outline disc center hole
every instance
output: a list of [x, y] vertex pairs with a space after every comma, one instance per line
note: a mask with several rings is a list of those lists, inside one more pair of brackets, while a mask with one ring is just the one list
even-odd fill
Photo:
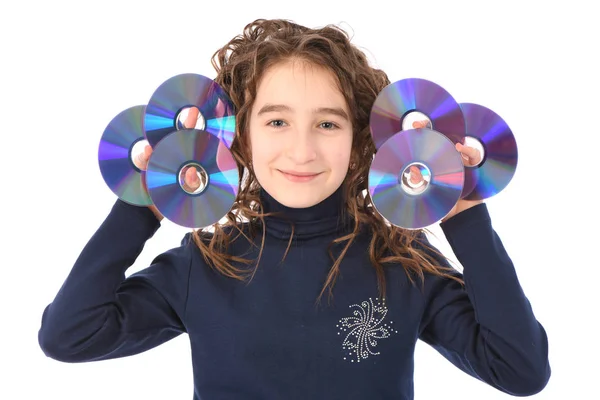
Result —
[[[178, 180], [179, 184], [184, 191], [189, 194], [197, 194], [201, 193], [205, 190], [208, 185], [209, 180], [209, 176], [204, 168], [199, 164], [195, 162], [191, 162], [184, 165], [181, 169], [178, 175]], [[194, 168], [197, 179], [193, 179], [193, 172], [187, 172]], [[189, 177], [186, 180], [186, 176], [191, 176]]]
[[206, 126], [206, 122], [203, 116], [198, 107], [194, 106], [188, 106], [190, 107], [185, 107], [180, 110], [176, 118], [176, 130], [185, 129], [192, 129], [205, 130]]
[[475, 163], [469, 162], [468, 156], [462, 155], [463, 159], [467, 162], [464, 164], [468, 167], [475, 167], [479, 166], [483, 162], [485, 155], [485, 150], [483, 145], [481, 141], [477, 138], [470, 136], [465, 137], [464, 145], [468, 147], [472, 147], [478, 151], [480, 155], [479, 162]]
[[132, 163], [138, 172], [144, 171], [147, 169], [147, 165], [141, 165], [140, 156], [144, 153], [145, 149], [149, 144], [148, 140], [142, 139], [134, 143], [131, 148], [129, 156]]
[[413, 195], [417, 195], [423, 193], [429, 185], [431, 180], [431, 170], [425, 165], [418, 162], [413, 162], [406, 167], [402, 172], [400, 178], [400, 184], [402, 189], [407, 193]]
[[425, 114], [421, 112], [417, 111], [409, 111], [404, 117], [402, 123], [402, 130], [408, 130], [412, 129], [421, 128], [434, 129], [430, 118]]

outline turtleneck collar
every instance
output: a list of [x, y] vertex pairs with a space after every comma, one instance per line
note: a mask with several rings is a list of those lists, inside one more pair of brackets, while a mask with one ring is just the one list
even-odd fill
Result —
[[273, 212], [278, 214], [264, 217], [267, 234], [282, 239], [289, 239], [292, 232], [292, 223], [294, 226], [294, 238], [303, 240], [344, 231], [349, 225], [349, 219], [343, 211], [344, 206], [343, 191], [343, 184], [331, 195], [320, 203], [307, 208], [291, 208], [284, 205], [279, 202], [263, 189], [260, 190], [260, 196], [264, 209], [265, 213]]

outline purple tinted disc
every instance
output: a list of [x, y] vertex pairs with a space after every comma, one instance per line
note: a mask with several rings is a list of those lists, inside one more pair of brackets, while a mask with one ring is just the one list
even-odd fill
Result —
[[144, 121], [144, 132], [149, 143], [153, 148], [159, 141], [170, 133], [179, 129], [177, 122], [179, 112], [188, 107], [197, 107], [204, 121], [204, 125], [202, 129], [222, 139], [229, 149], [235, 135], [235, 121], [234, 106], [230, 98], [220, 85], [213, 80], [202, 75], [191, 73], [186, 73], [171, 77], [160, 85], [153, 93], [146, 109]]
[[497, 114], [488, 108], [478, 104], [468, 103], [460, 103], [466, 122], [466, 136], [476, 138], [483, 147], [484, 153], [482, 162], [478, 166], [465, 168], [465, 191], [463, 198], [469, 200], [480, 200], [492, 197], [504, 189], [512, 179], [516, 171], [518, 160], [518, 152], [516, 140], [511, 130], [505, 121]]
[[138, 105], [126, 109], [115, 116], [110, 122], [103, 133], [98, 147], [98, 161], [102, 176], [109, 188], [122, 200], [130, 204], [140, 206], [147, 206], [153, 204], [145, 187], [144, 171], [139, 170], [133, 163], [131, 156], [133, 146], [140, 140], [145, 140], [142, 125], [145, 105]]
[[[421, 229], [439, 221], [449, 213], [460, 198], [464, 180], [464, 168], [461, 155], [448, 138], [435, 130], [422, 128], [402, 131], [389, 138], [378, 150], [371, 165], [368, 178], [370, 195], [377, 211], [390, 223], [406, 229]], [[402, 181], [402, 176], [406, 169], [414, 164], [420, 164], [424, 169], [421, 175], [429, 180], [423, 191], [417, 194], [406, 189]]]
[[[183, 129], [171, 133], [157, 143], [149, 160], [146, 175], [146, 182], [150, 196], [155, 206], [165, 218], [181, 226], [192, 228], [201, 228], [209, 226], [221, 220], [230, 210], [236, 199], [239, 181], [239, 175], [236, 163], [229, 149], [221, 139], [205, 131], [192, 129]], [[180, 171], [189, 164], [195, 165], [197, 169], [201, 168], [206, 172], [207, 180], [204, 190], [194, 193], [189, 193], [183, 189], [180, 183]]]
[[461, 108], [449, 92], [434, 82], [418, 78], [408, 78], [389, 84], [379, 93], [373, 105], [370, 116], [370, 129], [376, 148], [380, 147], [384, 142], [396, 133], [403, 130], [403, 120], [410, 112], [417, 111], [426, 115], [432, 123], [430, 128], [445, 135], [454, 143], [462, 143], [466, 132], [465, 123]]

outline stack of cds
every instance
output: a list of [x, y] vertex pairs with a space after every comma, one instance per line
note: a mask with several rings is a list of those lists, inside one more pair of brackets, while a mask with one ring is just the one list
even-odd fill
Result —
[[[136, 206], [154, 206], [167, 219], [181, 226], [195, 228], [210, 226], [224, 217], [231, 208], [236, 199], [239, 183], [239, 173], [230, 148], [235, 132], [234, 106], [224, 90], [213, 80], [197, 74], [182, 74], [173, 77], [161, 84], [154, 92], [146, 105], [137, 105], [122, 111], [111, 120], [103, 133], [98, 150], [98, 158], [101, 173], [107, 185], [121, 200]], [[142, 171], [134, 162], [136, 156], [148, 146], [152, 148], [146, 169]], [[193, 190], [184, 183], [185, 172], [193, 167], [198, 175], [199, 187]], [[191, 118], [194, 126], [185, 125]]]
[[[377, 149], [368, 177], [370, 195], [376, 210], [390, 223], [406, 229], [421, 229], [439, 221], [450, 213], [459, 200], [481, 200], [492, 197], [504, 189], [514, 176], [517, 164], [518, 154], [515, 138], [507, 123], [495, 112], [481, 105], [470, 103], [459, 103], [441, 86], [425, 79], [407, 78], [390, 84], [380, 92], [372, 108], [370, 116], [370, 130]], [[465, 165], [463, 158], [457, 148], [458, 143], [478, 149], [481, 157], [476, 165]], [[414, 128], [412, 122], [425, 122], [425, 126]]]

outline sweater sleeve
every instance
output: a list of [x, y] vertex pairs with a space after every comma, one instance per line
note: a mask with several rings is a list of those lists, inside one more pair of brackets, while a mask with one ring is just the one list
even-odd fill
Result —
[[159, 228], [160, 223], [148, 208], [130, 205], [118, 199], [102, 224], [87, 243], [52, 302], [43, 310], [38, 337], [40, 347], [48, 357], [65, 362], [84, 362], [123, 357], [147, 351], [185, 332], [183, 318], [185, 310], [191, 253], [185, 244], [165, 252], [154, 258], [150, 266], [125, 278], [125, 272], [135, 261], [146, 243]]
[[548, 340], [544, 328], [537, 320], [519, 282], [512, 262], [499, 237], [492, 227], [487, 205], [483, 203], [459, 213], [440, 225], [463, 270], [464, 286], [452, 280], [437, 278], [431, 280], [428, 304], [422, 321], [420, 339], [429, 344], [461, 370], [507, 394], [518, 396], [528, 396], [538, 393], [546, 386], [551, 374], [548, 356]]

